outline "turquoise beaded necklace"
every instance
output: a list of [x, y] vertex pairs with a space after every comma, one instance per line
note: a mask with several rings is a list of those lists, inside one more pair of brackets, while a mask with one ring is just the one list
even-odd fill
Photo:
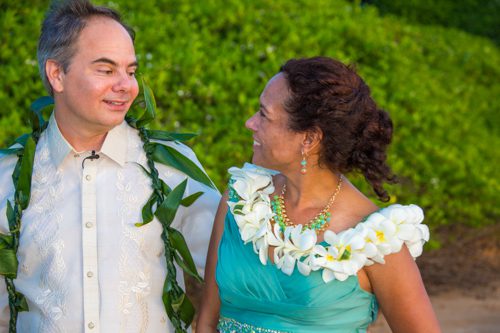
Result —
[[[335, 191], [324, 208], [312, 219], [308, 223], [303, 225], [303, 229], [309, 229], [314, 230], [318, 233], [326, 229], [328, 226], [331, 219], [331, 214], [330, 209], [342, 187], [343, 179], [343, 175], [340, 175], [337, 187]], [[286, 184], [284, 184], [280, 195], [274, 195], [271, 201], [271, 206], [272, 210], [275, 215], [273, 219], [275, 223], [278, 223], [282, 232], [286, 229], [287, 226], [294, 226], [295, 224], [291, 222], [287, 215], [286, 210], [285, 202]]]

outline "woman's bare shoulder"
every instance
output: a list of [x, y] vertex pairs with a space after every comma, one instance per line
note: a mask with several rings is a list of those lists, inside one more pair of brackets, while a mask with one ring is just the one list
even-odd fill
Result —
[[334, 223], [330, 229], [336, 232], [339, 232], [354, 227], [359, 223], [363, 221], [366, 217], [375, 212], [380, 208], [377, 205], [348, 181], [346, 181], [338, 200], [334, 206], [332, 214]]

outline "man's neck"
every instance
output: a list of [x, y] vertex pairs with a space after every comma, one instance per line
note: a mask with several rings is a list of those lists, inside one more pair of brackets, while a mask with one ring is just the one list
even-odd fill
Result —
[[76, 122], [72, 122], [55, 112], [55, 119], [59, 130], [67, 142], [78, 152], [95, 150], [93, 151], [100, 151], [109, 130], [102, 129], [93, 131], [86, 128], [82, 124], [76, 125]]

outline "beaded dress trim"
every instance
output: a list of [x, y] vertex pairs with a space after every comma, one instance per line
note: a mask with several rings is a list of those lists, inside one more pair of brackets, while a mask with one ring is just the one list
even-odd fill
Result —
[[285, 331], [283, 331], [258, 327], [248, 324], [237, 321], [231, 318], [224, 317], [220, 317], [219, 322], [217, 328], [219, 333], [288, 333]]

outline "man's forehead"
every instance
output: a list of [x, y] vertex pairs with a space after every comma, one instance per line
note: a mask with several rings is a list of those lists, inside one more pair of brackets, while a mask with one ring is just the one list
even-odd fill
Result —
[[87, 20], [85, 26], [80, 33], [78, 37], [78, 41], [82, 40], [88, 43], [97, 44], [104, 41], [108, 43], [112, 43], [118, 39], [121, 41], [129, 42], [131, 46], [133, 46], [133, 42], [132, 38], [129, 33], [122, 24], [115, 20], [110, 18], [97, 16]]
[[96, 62], [100, 59], [108, 59], [113, 62], [118, 63], [126, 62], [127, 64], [136, 62], [136, 56], [133, 41], [125, 28], [118, 22], [109, 18], [93, 18], [88, 21], [85, 27], [80, 33], [76, 42], [76, 53], [89, 57], [89, 62]]

